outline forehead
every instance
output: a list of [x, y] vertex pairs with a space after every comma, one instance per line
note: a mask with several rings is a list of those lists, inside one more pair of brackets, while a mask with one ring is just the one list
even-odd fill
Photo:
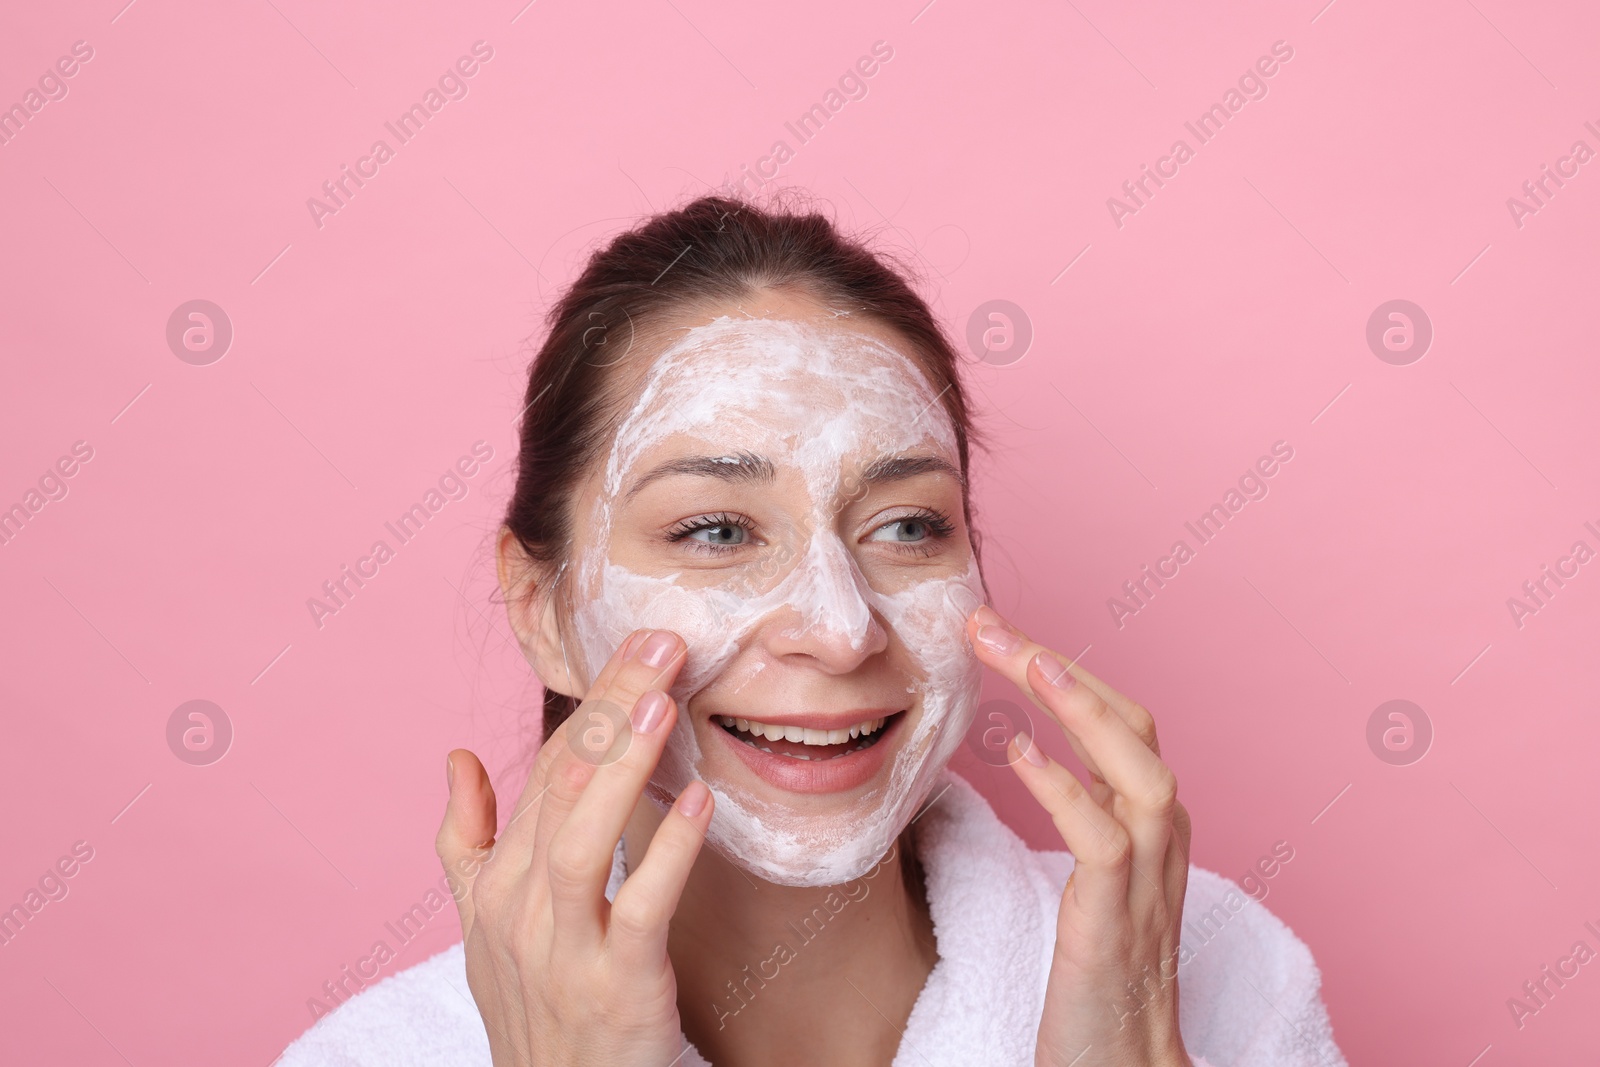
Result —
[[894, 453], [921, 446], [956, 457], [952, 422], [919, 366], [887, 330], [866, 328], [825, 311], [819, 318], [756, 318], [728, 314], [681, 331], [650, 366], [636, 400], [620, 424], [605, 471], [604, 492], [614, 496], [637, 464], [673, 443], [699, 442], [727, 451], [749, 451], [804, 468], [818, 476], [837, 471], [841, 458], [868, 452]]

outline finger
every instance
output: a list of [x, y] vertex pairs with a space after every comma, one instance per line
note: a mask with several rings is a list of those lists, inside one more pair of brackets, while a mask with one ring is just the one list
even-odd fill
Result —
[[[1003, 657], [1006, 665], [1016, 667], [1023, 665], [1044, 647], [1004, 620], [991, 606], [981, 605], [968, 621], [969, 637], [980, 654], [990, 653], [988, 661], [1019, 683], [1020, 671], [1014, 676], [1003, 667], [991, 662], [995, 654]], [[1128, 698], [1094, 675], [1075, 661], [1063, 656], [1074, 676], [1105, 700], [1159, 756], [1160, 748], [1153, 717], [1143, 706]], [[1002, 641], [1007, 633], [1018, 641], [1007, 651], [990, 641]], [[987, 640], [978, 636], [987, 627], [995, 627], [997, 632], [986, 633]]]
[[[572, 722], [571, 717], [561, 724], [543, 742], [502, 836], [514, 847], [529, 847], [532, 841], [538, 806], [548, 787], [551, 771], [556, 759], [567, 745]], [[603, 667], [594, 685], [602, 687], [609, 685], [625, 660], [650, 631], [637, 629], [630, 634]], [[522, 823], [524, 828], [520, 833], [512, 831], [513, 824]]]
[[[542, 744], [516, 807], [501, 834], [501, 839], [508, 849], [525, 855], [530, 863], [538, 824], [538, 813], [541, 802], [551, 788], [552, 778], [562, 757], [574, 743], [573, 734], [577, 712], [559, 724]], [[610, 685], [623, 665], [651, 631], [642, 629], [633, 631], [605, 664], [591, 689]], [[561, 763], [562, 772], [572, 777], [565, 783], [565, 788], [581, 790], [591, 767], [585, 765], [572, 768]]]
[[[1103, 756], [1095, 752], [1082, 736], [1064, 723], [1049, 699], [1049, 687], [1037, 688], [1030, 678], [1030, 665], [1039, 654], [1054, 656], [1052, 678], [1060, 674], [1063, 687], [1075, 684], [1081, 679], [1092, 679], [1099, 688], [1083, 682], [1084, 690], [1100, 702], [1095, 706], [1109, 709], [1152, 755], [1159, 757], [1159, 744], [1152, 716], [1141, 706], [1118, 693], [1076, 664], [1063, 665], [1058, 657], [1004, 622], [992, 608], [980, 606], [968, 621], [974, 647], [989, 664], [1012, 680], [1034, 703], [1066, 727], [1069, 743], [1092, 777], [1090, 793], [1102, 806], [1110, 803], [1113, 792], [1126, 792], [1109, 783], [1108, 773], [1101, 765]], [[1152, 852], [1158, 857], [1164, 847], [1164, 839]], [[1149, 759], [1135, 761], [1135, 765], [1150, 766]], [[1147, 860], [1152, 853], [1148, 849], [1144, 854]]]
[[565, 820], [555, 831], [547, 849], [546, 862], [558, 948], [569, 936], [578, 944], [603, 935], [606, 903], [603, 893], [612, 869], [615, 848], [654, 769], [677, 714], [675, 702], [661, 689], [650, 689], [638, 698], [630, 712], [630, 739], [622, 756], [598, 767]]
[[1075, 861], [1072, 884], [1078, 903], [1093, 915], [1104, 917], [1126, 913], [1131, 869], [1132, 844], [1126, 829], [1095, 801], [1075, 775], [1048, 756], [1036, 742], [1019, 733], [1010, 744], [1016, 755], [1010, 764], [1027, 789], [1048, 813]]
[[1186, 892], [1191, 844], [1191, 820], [1188, 811], [1181, 803], [1176, 803], [1173, 817], [1173, 832], [1169, 846], [1164, 874], [1168, 916], [1181, 916]]
[[[1136, 702], [1125, 696], [1108, 684], [1074, 662], [1073, 669], [1081, 681], [1088, 685], [1124, 716], [1132, 720], [1129, 724], [1139, 731], [1139, 719], [1146, 713]], [[1024, 653], [1030, 655], [1042, 648], [1018, 628], [1003, 618], [990, 605], [980, 605], [973, 614], [977, 625], [997, 625], [1021, 637], [1025, 643], [1035, 646]]]
[[[980, 606], [968, 620], [968, 636], [981, 661], [1012, 681], [1034, 705], [1049, 715], [1051, 710], [1028, 686], [1026, 680], [1026, 665], [1029, 657], [1042, 647], [1030, 641], [1023, 635], [999, 621], [999, 616], [986, 606]], [[1078, 759], [1089, 773], [1093, 783], [1089, 791], [1097, 803], [1106, 804], [1109, 793], [1099, 766], [1078, 739], [1068, 732], [1068, 741]]]
[[1040, 651], [1027, 663], [1027, 684], [1068, 732], [1076, 734], [1102, 769], [1105, 779], [1118, 796], [1113, 807], [1132, 838], [1134, 865], [1148, 876], [1144, 885], [1134, 886], [1134, 897], [1159, 896], [1176, 799], [1177, 776], [1103, 699], [1085, 685], [1080, 685], [1060, 661], [1047, 651]]
[[704, 782], [694, 780], [687, 785], [660, 824], [639, 867], [627, 876], [611, 905], [607, 938], [625, 972], [657, 967], [666, 956], [669, 925], [707, 831], [715, 802]]
[[[559, 747], [551, 765], [547, 789], [539, 805], [530, 859], [531, 869], [541, 878], [547, 870], [549, 844], [574, 808], [586, 788], [603, 766], [623, 757], [634, 743], [628, 715], [647, 689], [667, 690], [684, 662], [687, 649], [682, 639], [670, 631], [652, 631], [625, 656], [607, 688], [593, 687], [566, 726], [568, 743]], [[609, 842], [588, 842], [597, 862], [608, 862], [617, 842], [614, 836]]]
[[471, 888], [479, 870], [493, 846], [496, 826], [496, 800], [491, 783], [480, 761], [470, 750], [456, 749], [447, 755], [447, 777], [449, 793], [444, 817], [436, 838], [436, 851], [445, 869], [448, 883], [458, 908], [464, 937], [471, 930], [473, 919]]

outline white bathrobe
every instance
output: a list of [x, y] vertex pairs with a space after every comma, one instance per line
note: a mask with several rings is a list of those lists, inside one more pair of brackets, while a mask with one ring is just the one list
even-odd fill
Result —
[[[948, 768], [933, 802], [915, 822], [916, 839], [939, 956], [913, 1008], [892, 1067], [1024, 1067], [1032, 1064], [1062, 893], [1074, 859], [1065, 851], [1032, 851], [996, 816], [986, 799]], [[1307, 947], [1273, 914], [1220, 874], [1190, 866], [1178, 971], [1181, 1033], [1195, 1064], [1210, 1067], [1349, 1067], [1334, 1041], [1319, 989], [1321, 977]], [[487, 1035], [465, 978], [463, 945], [459, 944], [353, 995], [292, 1043], [278, 1062], [282, 1067], [490, 1067]], [[624, 875], [619, 845], [606, 895], [611, 900]], [[710, 1067], [691, 1044], [677, 1063], [683, 1067]]]

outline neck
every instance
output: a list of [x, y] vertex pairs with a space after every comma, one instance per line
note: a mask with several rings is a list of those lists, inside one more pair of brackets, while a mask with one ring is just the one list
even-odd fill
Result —
[[[844, 1067], [891, 1062], [915, 1001], [938, 957], [911, 830], [906, 831], [880, 861], [855, 880], [837, 886], [795, 887], [776, 884], [751, 875], [708, 846], [699, 853], [671, 923], [667, 947], [678, 985], [678, 1004], [685, 1035], [715, 1065], [830, 1063]], [[648, 799], [641, 799], [624, 836], [628, 869], [636, 869], [662, 816]]]

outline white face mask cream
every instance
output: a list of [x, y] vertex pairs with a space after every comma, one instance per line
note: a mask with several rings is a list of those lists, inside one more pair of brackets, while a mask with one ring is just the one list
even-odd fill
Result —
[[[589, 681], [632, 630], [671, 629], [687, 642], [688, 657], [671, 691], [681, 711], [652, 783], [673, 795], [696, 776], [706, 781], [717, 801], [706, 840], [732, 861], [769, 882], [798, 886], [837, 885], [861, 876], [888, 851], [963, 738], [978, 702], [981, 669], [965, 638], [965, 619], [986, 598], [976, 564], [963, 538], [949, 548], [946, 565], [880, 566], [888, 547], [840, 530], [840, 515], [864, 494], [862, 475], [880, 459], [914, 455], [959, 463], [952, 422], [917, 365], [901, 351], [836, 314], [831, 321], [722, 317], [688, 330], [651, 364], [639, 396], [620, 424], [595, 497], [589, 502], [588, 535], [571, 568], [580, 677]], [[641, 574], [617, 563], [613, 537], [624, 494], [655, 462], [703, 455], [738, 467], [762, 456], [775, 475], [763, 492], [784, 502], [738, 565], [656, 568], [670, 573]], [[879, 743], [890, 756], [860, 787], [793, 793], [742, 767], [737, 751], [710, 748], [748, 743], [721, 737], [723, 714], [761, 721], [851, 709], [840, 700], [868, 691], [904, 713]], [[696, 707], [712, 707], [720, 718], [710, 719]]]

